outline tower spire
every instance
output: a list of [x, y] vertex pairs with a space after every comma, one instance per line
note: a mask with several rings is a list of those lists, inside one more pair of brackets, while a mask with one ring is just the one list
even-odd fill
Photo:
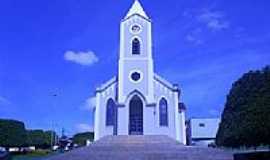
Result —
[[140, 4], [139, 0], [135, 0], [132, 6], [129, 10], [125, 18], [127, 18], [135, 14], [138, 14], [148, 19], [150, 18], [148, 17], [143, 9], [142, 5]]

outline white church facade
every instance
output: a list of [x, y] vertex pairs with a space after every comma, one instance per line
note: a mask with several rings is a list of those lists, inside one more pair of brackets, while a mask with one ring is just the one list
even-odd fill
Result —
[[126, 16], [121, 22], [120, 29], [120, 49], [118, 65], [118, 75], [96, 89], [96, 105], [94, 111], [94, 121], [95, 141], [107, 135], [166, 135], [186, 145], [185, 116], [185, 107], [180, 101], [180, 90], [178, 86], [170, 83], [156, 74], [154, 72], [152, 53], [152, 28], [151, 21], [144, 11], [138, 0], [135, 1]]

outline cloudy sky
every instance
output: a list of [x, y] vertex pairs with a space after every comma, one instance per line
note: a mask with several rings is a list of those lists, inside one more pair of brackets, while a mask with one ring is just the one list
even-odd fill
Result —
[[[93, 119], [91, 108], [95, 87], [109, 79], [117, 73], [117, 57], [119, 45], [119, 24], [132, 4], [132, 0], [119, 1], [113, 0], [49, 0], [45, 1], [27, 0], [23, 1], [17, 0], [0, 1], [0, 118], [10, 118], [24, 121], [27, 128], [39, 128], [48, 129], [53, 125], [59, 132], [63, 126], [69, 135], [81, 131], [92, 130]], [[215, 117], [219, 116], [223, 108], [225, 100], [232, 83], [244, 73], [250, 70], [259, 69], [270, 63], [270, 23], [269, 19], [270, 11], [270, 1], [266, 0], [255, 1], [251, 0], [217, 0], [213, 1], [207, 0], [194, 0], [184, 1], [180, 0], [154, 1], [140, 0], [146, 12], [153, 22], [153, 39], [155, 71], [169, 81], [180, 84], [182, 91], [181, 100], [185, 102], [188, 108], [188, 117]]]

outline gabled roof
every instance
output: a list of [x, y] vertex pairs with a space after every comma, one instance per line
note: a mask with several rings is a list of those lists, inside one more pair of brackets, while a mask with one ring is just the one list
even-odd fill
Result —
[[178, 91], [179, 89], [178, 85], [174, 84], [172, 84], [157, 74], [155, 72], [154, 76], [154, 80], [159, 81], [157, 82], [161, 83], [169, 89], [173, 91]]
[[117, 83], [117, 79], [115, 75], [114, 77], [109, 80], [101, 85], [100, 87], [96, 88], [96, 92], [101, 92], [105, 90], [111, 86], [112, 85], [116, 83]]
[[146, 15], [145, 11], [144, 11], [142, 6], [138, 0], [135, 0], [132, 6], [129, 10], [125, 18], [125, 19], [131, 16], [136, 14], [146, 18], [148, 19], [150, 18]]

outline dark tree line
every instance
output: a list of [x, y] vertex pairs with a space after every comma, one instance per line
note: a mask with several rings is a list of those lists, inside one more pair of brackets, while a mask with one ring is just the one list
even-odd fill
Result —
[[92, 132], [86, 132], [82, 133], [79, 133], [74, 135], [73, 137], [73, 141], [74, 143], [80, 145], [78, 146], [82, 146], [86, 145], [86, 140], [88, 140], [93, 141], [94, 139], [94, 133]]
[[[15, 120], [0, 119], [0, 146], [3, 147], [21, 147], [34, 146], [37, 148], [50, 148], [51, 144], [57, 144], [58, 137], [55, 132], [50, 131], [36, 130], [27, 130], [25, 127], [24, 123], [19, 121]], [[93, 141], [94, 137], [94, 133], [92, 132], [85, 132], [83, 133], [79, 133], [74, 135], [73, 138], [73, 143], [80, 145], [78, 146], [83, 146], [86, 144], [86, 140], [88, 140]]]
[[35, 146], [38, 148], [49, 148], [51, 145], [51, 140], [55, 140], [54, 136], [56, 136], [56, 133], [51, 131], [35, 130], [26, 130], [25, 127], [24, 123], [19, 121], [13, 120], [0, 119], [0, 146], [5, 147], [20, 147], [31, 146]]
[[57, 137], [56, 133], [51, 131], [35, 130], [28, 130], [27, 133], [28, 137], [27, 135], [28, 140], [27, 138], [27, 144], [30, 146], [35, 146], [39, 148], [48, 148], [53, 144], [57, 144], [54, 142], [57, 138]]
[[0, 146], [6, 147], [19, 146], [17, 147], [25, 146], [26, 144], [27, 135], [24, 123], [19, 121], [13, 120], [6, 120], [0, 119]]
[[218, 146], [233, 147], [247, 146], [248, 147], [253, 146], [266, 145], [270, 145], [270, 79], [270, 67], [268, 66], [262, 70], [256, 71], [251, 71], [245, 74], [237, 81], [233, 85], [228, 95], [224, 110], [222, 114], [221, 121], [217, 135], [216, 142]]

